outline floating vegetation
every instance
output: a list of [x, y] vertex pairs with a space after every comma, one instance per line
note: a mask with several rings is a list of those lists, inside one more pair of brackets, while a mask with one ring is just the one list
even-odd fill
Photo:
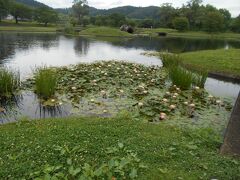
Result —
[[0, 68], [0, 96], [4, 97], [8, 97], [13, 95], [18, 89], [19, 91], [20, 85], [20, 76], [19, 72], [15, 72], [5, 68]]
[[[107, 62], [99, 62], [91, 64], [81, 64], [73, 66], [57, 68], [54, 77], [58, 77], [56, 82], [54, 81], [56, 88], [55, 98], [49, 98], [42, 102], [42, 104], [50, 107], [54, 99], [53, 105], [63, 103], [71, 103], [73, 107], [72, 113], [75, 114], [106, 117], [114, 115], [123, 110], [128, 110], [136, 117], [146, 118], [147, 120], [156, 122], [175, 118], [176, 117], [185, 117], [185, 119], [200, 119], [207, 109], [214, 109], [214, 112], [218, 112], [218, 109], [222, 109], [222, 112], [226, 112], [231, 109], [229, 104], [223, 101], [219, 102], [220, 100], [214, 97], [209, 97], [209, 94], [203, 89], [197, 86], [193, 86], [193, 78], [194, 74], [178, 66], [173, 66], [169, 72], [165, 68], [153, 66], [148, 67], [138, 64], [122, 62], [109, 61]], [[167, 79], [169, 73], [172, 77], [173, 85], [169, 86]], [[34, 80], [28, 80], [28, 87], [34, 86]], [[44, 83], [45, 81], [39, 81]]]
[[57, 75], [55, 71], [53, 69], [45, 67], [40, 67], [42, 68], [38, 68], [35, 73], [35, 91], [40, 97], [44, 99], [48, 99], [54, 97], [57, 85]]

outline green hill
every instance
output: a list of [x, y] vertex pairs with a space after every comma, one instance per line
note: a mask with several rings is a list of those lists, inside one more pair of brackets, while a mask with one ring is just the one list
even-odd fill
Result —
[[[104, 15], [108, 15], [113, 13], [117, 13], [122, 14], [130, 18], [139, 19], [147, 19], [145, 18], [155, 19], [158, 17], [159, 9], [159, 7], [155, 6], [143, 7], [125, 6], [121, 6], [123, 7], [119, 7], [108, 9], [99, 9], [92, 7], [91, 6], [89, 10], [90, 12], [90, 16]], [[16, 0], [16, 2], [22, 3], [35, 8], [45, 6], [48, 6], [44, 4], [34, 0]], [[60, 13], [66, 14], [70, 14], [71, 12], [71, 8], [57, 8], [56, 11], [58, 11]]]
[[42, 7], [46, 6], [44, 7], [50, 7], [46, 5], [37, 1], [33, 0], [15, 0], [16, 2], [24, 4], [34, 8]]

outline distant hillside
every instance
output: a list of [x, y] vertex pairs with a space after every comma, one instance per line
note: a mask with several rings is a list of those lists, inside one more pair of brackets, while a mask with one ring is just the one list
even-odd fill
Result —
[[94, 16], [99, 15], [106, 15], [114, 13], [119, 13], [124, 15], [130, 18], [141, 19], [149, 18], [153, 18], [153, 19], [157, 18], [159, 11], [159, 7], [155, 6], [143, 7], [125, 6], [121, 7], [118, 7], [106, 10], [103, 10], [94, 8], [90, 8], [90, 15]]
[[[97, 9], [93, 7], [90, 7], [90, 14], [91, 16], [104, 15], [108, 15], [114, 13], [119, 13], [124, 15], [130, 18], [139, 19], [144, 19], [148, 18], [155, 19], [158, 17], [159, 9], [159, 7], [155, 6], [143, 7], [125, 6], [121, 7], [119, 7], [108, 9]], [[48, 6], [44, 4], [34, 0], [14, 0], [17, 2], [22, 3], [35, 8], [44, 6]], [[66, 14], [70, 14], [71, 12], [71, 8], [57, 8], [56, 11], [58, 11], [60, 13]]]
[[[90, 16], [104, 15], [108, 15], [114, 13], [119, 13], [124, 15], [130, 18], [138, 19], [142, 19], [151, 18], [156, 19], [158, 16], [159, 11], [159, 7], [155, 6], [143, 7], [125, 6], [121, 7], [120, 7], [109, 9], [97, 9], [93, 7], [90, 7], [89, 12], [90, 10]], [[61, 13], [68, 14], [71, 12], [71, 8], [67, 8], [65, 9], [56, 9], [57, 11]]]
[[34, 8], [42, 7], [46, 6], [44, 7], [50, 7], [46, 5], [37, 1], [33, 0], [15, 0], [16, 2], [24, 4]]

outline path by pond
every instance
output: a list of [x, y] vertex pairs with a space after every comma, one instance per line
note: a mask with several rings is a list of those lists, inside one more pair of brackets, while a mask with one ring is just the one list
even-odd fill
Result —
[[[199, 50], [225, 48], [240, 48], [240, 42], [220, 40], [213, 40], [174, 38], [155, 38], [143, 37], [127, 39], [119, 38], [104, 38], [96, 39], [81, 37], [69, 37], [53, 34], [30, 34], [0, 33], [0, 65], [6, 67], [20, 71], [21, 78], [24, 79], [32, 74], [33, 70], [37, 67], [45, 65], [50, 66], [66, 66], [71, 64], [84, 63], [90, 63], [103, 60], [117, 60], [128, 61], [136, 63], [143, 64], [148, 66], [152, 65], [161, 66], [161, 61], [155, 57], [149, 57], [142, 55], [143, 52], [148, 51], [158, 51], [163, 50], [171, 52], [183, 52]], [[18, 109], [16, 113], [27, 117], [35, 118], [58, 117], [68, 116], [70, 114], [69, 110], [73, 108], [69, 105], [55, 109], [47, 109], [40, 106], [37, 99], [32, 92], [24, 92], [18, 99], [18, 103], [14, 105]], [[206, 88], [212, 95], [226, 97], [232, 99], [236, 99], [240, 88], [240, 85], [211, 78], [208, 78], [206, 84]], [[1, 122], [14, 120], [15, 118], [8, 119], [4, 116], [0, 121]]]

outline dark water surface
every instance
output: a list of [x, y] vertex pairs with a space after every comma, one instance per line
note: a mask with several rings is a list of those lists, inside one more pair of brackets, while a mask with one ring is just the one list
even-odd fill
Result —
[[[122, 38], [99, 38], [97, 39], [81, 37], [69, 37], [55, 34], [5, 33], [0, 33], [0, 66], [8, 67], [15, 70], [19, 70], [22, 79], [24, 79], [31, 74], [36, 67], [45, 65], [50, 66], [62, 66], [80, 63], [89, 63], [102, 60], [120, 60], [127, 61], [149, 65], [161, 65], [161, 61], [156, 57], [148, 57], [140, 54], [146, 51], [158, 51], [162, 50], [172, 52], [185, 52], [199, 50], [226, 48], [240, 48], [240, 41], [235, 41], [204, 39], [169, 38], [158, 38], [140, 37], [128, 39]], [[37, 99], [32, 93], [28, 92], [29, 93], [23, 93], [18, 99], [17, 107], [18, 111], [16, 114], [33, 118], [58, 117], [68, 116], [70, 107], [69, 106], [52, 109], [47, 109], [40, 106]], [[240, 85], [211, 78], [208, 78], [206, 84], [206, 88], [212, 95], [236, 99], [240, 88]], [[0, 123], [7, 119], [0, 118]]]

